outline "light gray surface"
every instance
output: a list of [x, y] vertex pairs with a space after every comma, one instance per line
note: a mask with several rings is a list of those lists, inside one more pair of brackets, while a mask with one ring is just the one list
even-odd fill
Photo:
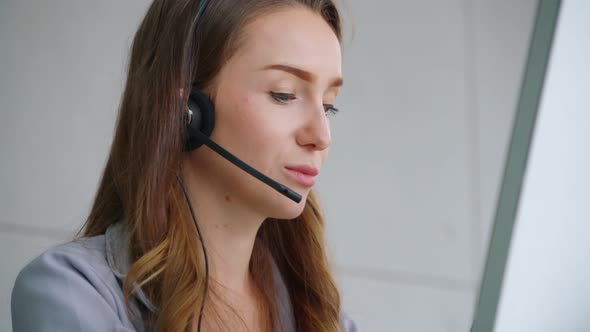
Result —
[[535, 125], [536, 117], [544, 87], [546, 70], [548, 66], [556, 23], [558, 17], [560, 1], [541, 1], [537, 10], [534, 29], [527, 58], [526, 68], [522, 86], [520, 90], [517, 111], [510, 140], [510, 145], [506, 159], [500, 193], [494, 218], [493, 230], [490, 241], [485, 264], [485, 271], [482, 279], [472, 328], [472, 332], [487, 332], [493, 330], [497, 306], [500, 296], [503, 276], [505, 271], [505, 263], [509, 255], [510, 245], [514, 223], [518, 210], [523, 181], [526, 174], [527, 162]]
[[537, 4], [536, 0], [515, 1], [505, 0], [498, 1], [476, 0], [473, 6], [473, 14], [469, 15], [472, 23], [467, 33], [472, 35], [474, 47], [470, 47], [474, 55], [467, 60], [474, 59], [474, 69], [468, 72], [474, 77], [468, 84], [468, 96], [472, 101], [475, 112], [470, 112], [476, 125], [470, 127], [473, 131], [472, 149], [475, 159], [471, 181], [475, 198], [473, 201], [474, 219], [481, 221], [473, 235], [475, 247], [480, 246], [479, 250], [474, 248], [474, 263], [476, 273], [480, 273], [482, 263], [485, 258], [492, 221], [495, 211], [500, 183], [515, 112], [521, 86], [530, 37], [532, 32]]
[[[426, 331], [455, 332], [467, 331], [470, 323], [468, 316], [472, 309], [472, 297], [471, 290], [448, 289], [429, 285], [419, 285], [393, 282], [386, 280], [367, 279], [344, 275], [342, 281], [348, 286], [343, 290], [344, 306], [350, 308], [369, 307], [365, 310], [358, 310], [354, 315], [356, 321], [364, 324], [358, 328], [362, 332], [381, 331], [385, 332], [396, 331], [404, 332], [409, 331], [421, 332]], [[359, 299], [363, 303], [356, 303]]]
[[561, 9], [532, 143], [518, 211], [514, 224], [514, 230], [494, 330], [498, 332], [529, 331], [549, 332], [556, 331], [580, 332], [590, 330], [589, 308], [590, 304], [590, 270], [587, 266], [587, 259], [590, 246], [588, 239], [590, 232], [590, 205], [587, 200], [590, 195], [590, 158], [588, 147], [590, 140], [590, 98], [587, 93], [590, 82], [590, 38], [589, 32], [590, 2], [579, 0], [563, 0]]
[[[318, 186], [328, 220], [330, 248], [336, 261], [346, 309], [363, 330], [390, 331], [387, 321], [396, 320], [396, 329], [407, 331], [449, 331], [466, 326], [471, 314], [471, 304], [497, 188], [536, 2], [500, 0], [403, 1], [347, 0], [356, 30], [352, 41], [345, 44], [343, 69], [346, 82], [337, 106], [343, 111], [331, 119], [334, 143]], [[28, 249], [1, 256], [2, 264], [11, 270], [2, 274], [1, 298], [8, 298], [9, 285], [17, 270], [42, 249], [38, 235], [57, 241], [71, 234], [87, 213], [111, 140], [129, 42], [148, 1], [64, 1], [41, 2], [8, 0], [0, 2], [0, 153], [2, 160], [0, 179], [0, 236], [20, 238], [17, 244]], [[9, 307], [0, 304], [0, 322], [9, 327]]]

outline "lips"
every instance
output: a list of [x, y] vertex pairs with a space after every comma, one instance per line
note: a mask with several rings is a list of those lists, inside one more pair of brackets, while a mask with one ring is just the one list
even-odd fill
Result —
[[297, 182], [302, 185], [307, 187], [311, 187], [315, 184], [317, 176], [319, 172], [315, 167], [307, 165], [298, 165], [296, 166], [290, 166], [286, 167], [287, 173]]

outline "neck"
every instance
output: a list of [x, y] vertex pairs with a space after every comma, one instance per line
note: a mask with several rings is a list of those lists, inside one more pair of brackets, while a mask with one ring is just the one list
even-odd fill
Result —
[[184, 172], [183, 181], [188, 192], [198, 225], [201, 232], [208, 257], [209, 269], [209, 276], [213, 286], [217, 286], [224, 295], [237, 298], [252, 297], [256, 292], [249, 267], [257, 232], [266, 218], [256, 213], [220, 190], [217, 186], [208, 179], [198, 176], [199, 172]]

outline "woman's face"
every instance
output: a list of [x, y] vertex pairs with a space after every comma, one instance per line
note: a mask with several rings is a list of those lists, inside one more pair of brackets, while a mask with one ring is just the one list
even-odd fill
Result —
[[292, 201], [204, 147], [196, 150], [191, 157], [199, 171], [213, 180], [227, 201], [247, 206], [266, 217], [292, 219], [301, 213], [307, 196], [315, 181], [314, 177], [300, 177], [298, 173], [289, 169], [299, 166], [308, 166], [320, 171], [330, 146], [331, 140], [329, 124], [330, 104], [334, 104], [341, 84], [341, 54], [339, 42], [335, 34], [321, 16], [305, 8], [291, 7], [259, 16], [244, 27], [243, 39], [237, 52], [224, 66], [208, 91], [215, 105], [216, 126], [210, 138], [269, 177], [289, 187], [303, 196], [299, 204]]

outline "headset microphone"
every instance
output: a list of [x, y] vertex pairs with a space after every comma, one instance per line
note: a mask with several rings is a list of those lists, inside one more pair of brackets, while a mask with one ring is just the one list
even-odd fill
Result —
[[215, 121], [214, 118], [214, 107], [210, 99], [197, 88], [193, 87], [189, 96], [186, 123], [186, 127], [188, 135], [185, 146], [186, 151], [192, 150], [202, 145], [206, 145], [221, 156], [249, 174], [266, 184], [298, 204], [303, 197], [291, 189], [280, 183], [269, 178], [214, 142], [209, 137], [213, 130]]

